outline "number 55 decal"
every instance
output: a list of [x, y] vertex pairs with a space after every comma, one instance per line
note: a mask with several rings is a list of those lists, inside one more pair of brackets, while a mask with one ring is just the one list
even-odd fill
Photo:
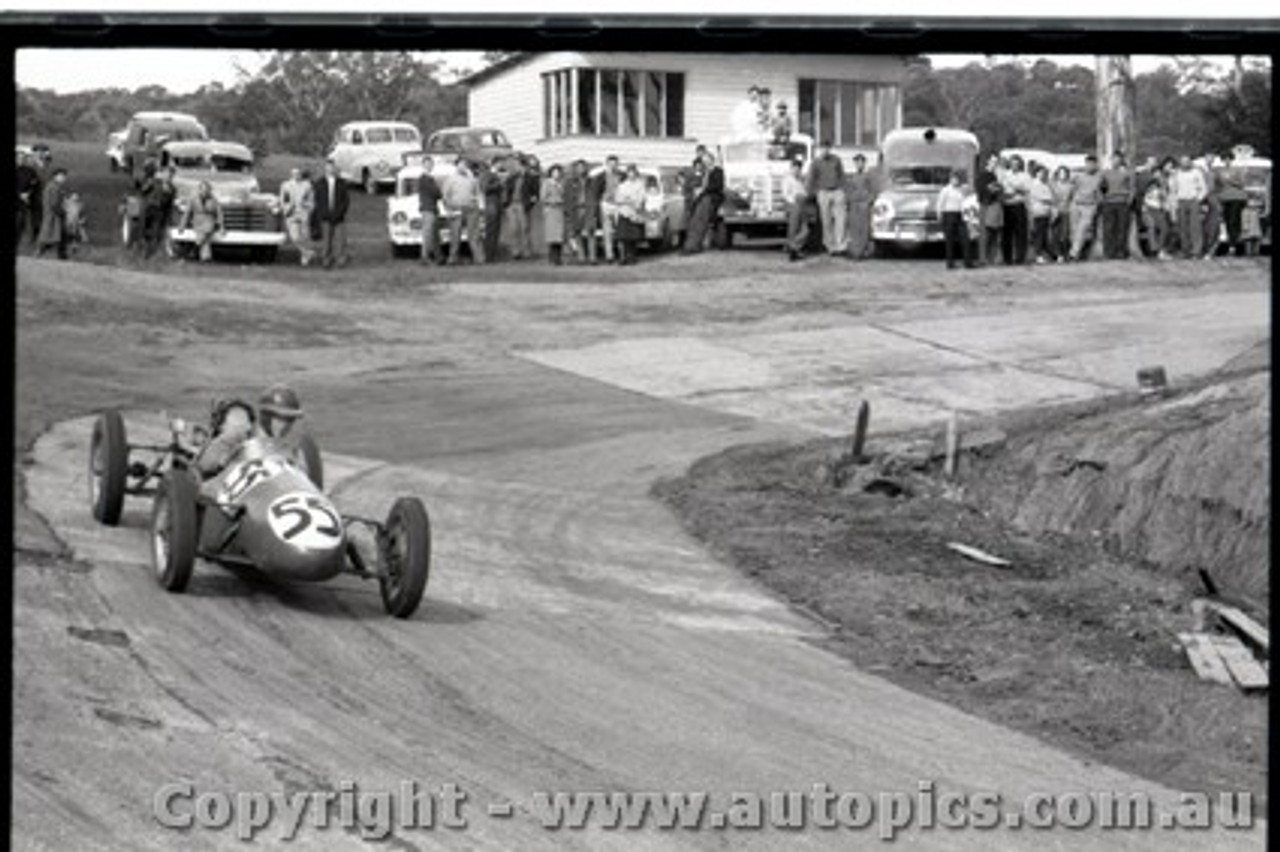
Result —
[[330, 549], [340, 540], [342, 532], [341, 521], [331, 505], [324, 499], [316, 495], [298, 492], [278, 498], [270, 505], [268, 516], [270, 524], [277, 537], [294, 546], [306, 549]]

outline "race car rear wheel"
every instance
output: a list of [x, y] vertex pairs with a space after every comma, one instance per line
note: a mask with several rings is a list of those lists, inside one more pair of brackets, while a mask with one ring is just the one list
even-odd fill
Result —
[[164, 478], [155, 499], [151, 523], [152, 562], [159, 584], [169, 592], [179, 593], [185, 590], [193, 574], [198, 533], [196, 484], [188, 473], [173, 470]]
[[398, 498], [390, 510], [385, 526], [380, 551], [382, 559], [379, 581], [385, 609], [393, 617], [404, 619], [410, 617], [419, 606], [428, 581], [430, 562], [431, 538], [429, 519], [423, 504], [417, 497]]
[[323, 489], [324, 478], [322, 457], [317, 442], [309, 435], [304, 434], [298, 440], [297, 444], [292, 453], [294, 459], [303, 469], [310, 481], [319, 489]]
[[89, 496], [93, 517], [102, 524], [113, 526], [119, 522], [125, 496], [129, 454], [124, 421], [119, 411], [108, 410], [101, 413], [94, 424], [90, 446], [88, 480]]

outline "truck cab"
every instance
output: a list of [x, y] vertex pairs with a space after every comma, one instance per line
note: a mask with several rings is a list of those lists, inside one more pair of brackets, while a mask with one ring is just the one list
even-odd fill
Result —
[[813, 155], [813, 137], [802, 134], [791, 134], [786, 143], [776, 143], [766, 138], [752, 139], [731, 138], [723, 140], [720, 146], [725, 182], [725, 199], [721, 208], [721, 238], [725, 245], [731, 245], [734, 233], [743, 233], [753, 236], [785, 236], [787, 221], [786, 204], [782, 195], [783, 178], [789, 173], [791, 163], [800, 160], [806, 172]]

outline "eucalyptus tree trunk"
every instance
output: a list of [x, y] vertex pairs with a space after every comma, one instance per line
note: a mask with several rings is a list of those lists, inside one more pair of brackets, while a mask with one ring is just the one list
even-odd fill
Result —
[[1129, 163], [1134, 165], [1135, 151], [1135, 90], [1129, 56], [1098, 56], [1097, 61], [1096, 88], [1097, 153], [1104, 168], [1111, 155], [1117, 151], [1122, 152]]

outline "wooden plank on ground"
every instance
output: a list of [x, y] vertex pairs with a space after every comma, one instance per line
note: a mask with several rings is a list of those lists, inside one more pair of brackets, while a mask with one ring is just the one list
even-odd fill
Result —
[[1267, 672], [1240, 639], [1234, 636], [1213, 636], [1213, 644], [1237, 685], [1244, 691], [1267, 689], [1269, 685], [1269, 678]]
[[1210, 607], [1218, 613], [1219, 617], [1243, 636], [1245, 640], [1251, 643], [1269, 657], [1269, 630], [1236, 607], [1210, 601]]
[[1196, 673], [1203, 680], [1225, 684], [1232, 684], [1232, 678], [1210, 635], [1201, 633], [1179, 633], [1178, 638], [1187, 653], [1188, 659]]

